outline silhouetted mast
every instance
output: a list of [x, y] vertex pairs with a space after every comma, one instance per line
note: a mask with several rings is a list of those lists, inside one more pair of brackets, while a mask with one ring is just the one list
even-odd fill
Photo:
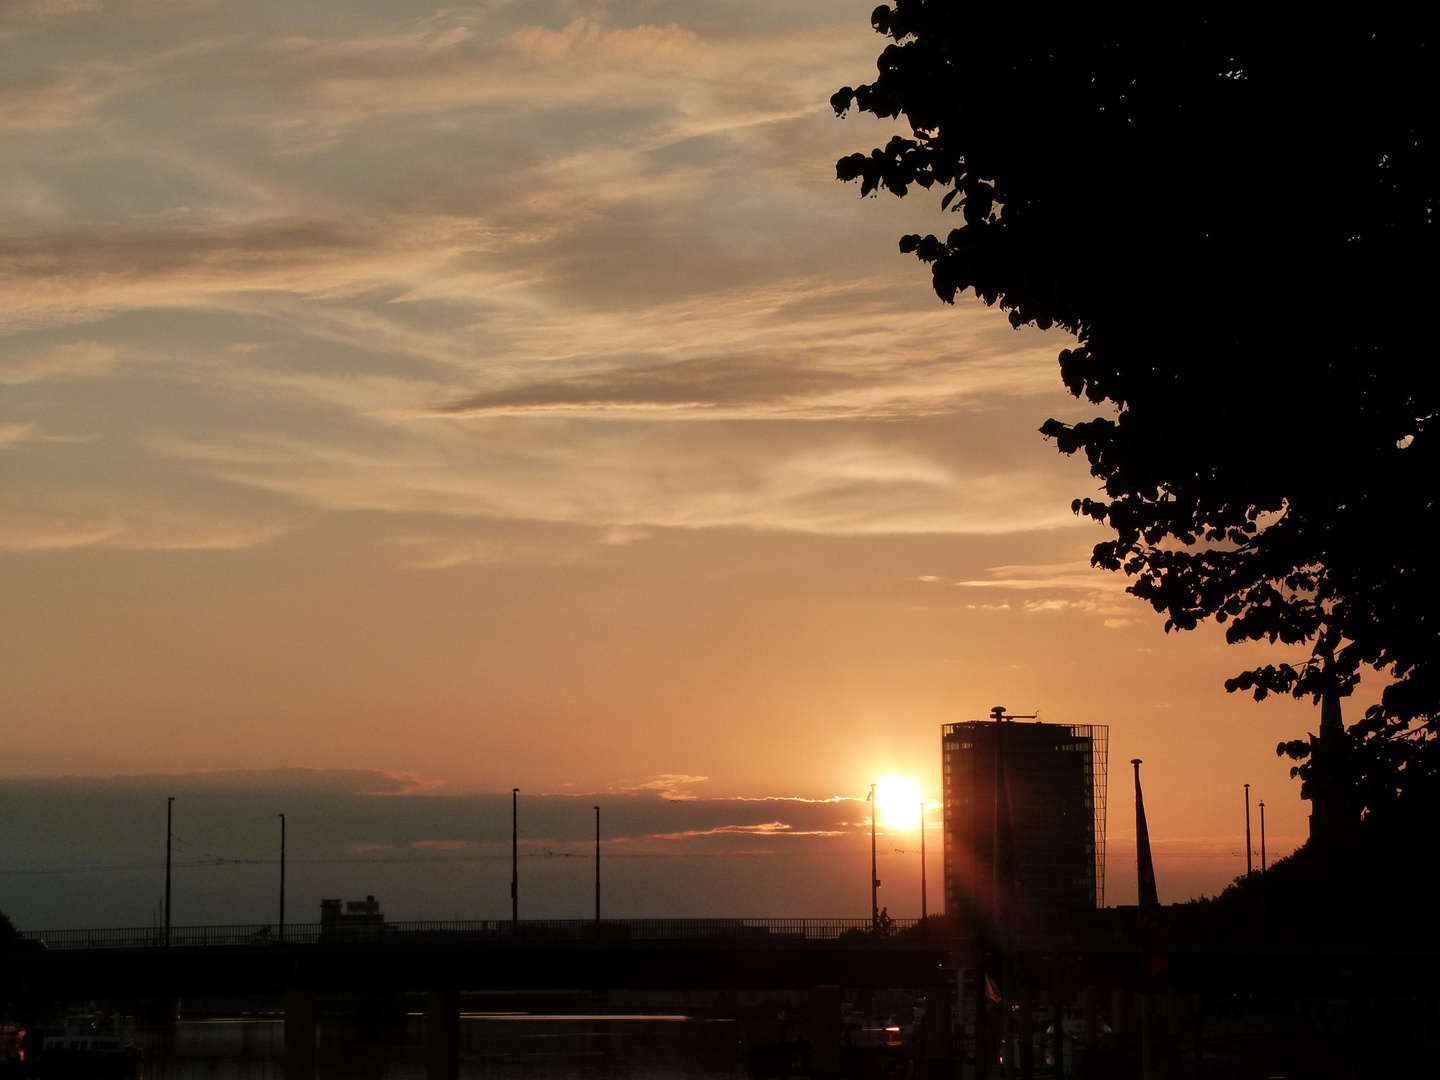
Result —
[[595, 838], [595, 920], [598, 925], [601, 920], [601, 890], [600, 867], [600, 806], [594, 806], [596, 831]]
[[923, 798], [920, 802], [920, 843], [921, 865], [921, 916], [923, 921], [927, 916], [926, 862], [925, 843], [925, 803]]
[[878, 931], [880, 925], [878, 899], [878, 888], [881, 883], [878, 877], [876, 833], [876, 784], [872, 783], [870, 787], [870, 792], [867, 798], [871, 805], [871, 829], [872, 851], [871, 885], [872, 899], [872, 929]]
[[1253, 876], [1253, 863], [1252, 844], [1250, 798], [1250, 783], [1244, 784], [1245, 794], [1246, 845], [1247, 878]]
[[170, 943], [171, 919], [171, 890], [173, 805], [175, 797], [167, 797], [167, 821], [166, 866], [164, 909], [164, 945], [168, 947]]
[[285, 938], [285, 900], [286, 816], [283, 812], [279, 816], [281, 828], [280, 833], [280, 871], [279, 894], [279, 940], [283, 942]]
[[518, 932], [518, 787], [512, 789], [512, 879], [510, 888], [512, 903], [512, 932]]
[[[995, 722], [992, 830], [992, 919], [998, 936], [1001, 955], [1001, 1037], [1005, 1047], [1004, 1064], [1006, 1080], [1013, 1080], [1015, 1074], [1013, 998], [1013, 970], [1008, 920], [1008, 895], [1002, 898], [1002, 886], [1008, 892], [1010, 880], [1005, 875], [1012, 873], [1007, 831], [1009, 806], [1004, 794], [1003, 724], [1006, 718], [1004, 706], [996, 706], [990, 711]], [[1007, 814], [1005, 826], [1001, 821], [1002, 806]], [[1008, 864], [1002, 869], [1002, 860]]]

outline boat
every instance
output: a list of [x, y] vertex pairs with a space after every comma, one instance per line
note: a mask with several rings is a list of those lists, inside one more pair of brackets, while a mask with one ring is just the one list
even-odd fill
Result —
[[38, 1050], [32, 1042], [24, 1052], [22, 1075], [40, 1080], [68, 1080], [72, 1078], [88, 1080], [139, 1080], [142, 1051], [138, 1045], [121, 1035], [117, 1022], [87, 1012], [69, 1014], [62, 1030], [41, 1033]]

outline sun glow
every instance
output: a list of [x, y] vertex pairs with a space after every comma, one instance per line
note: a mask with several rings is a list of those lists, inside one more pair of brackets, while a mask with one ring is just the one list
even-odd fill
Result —
[[915, 829], [920, 823], [922, 792], [918, 782], [900, 777], [889, 776], [880, 778], [876, 786], [877, 809], [886, 828], [900, 831]]

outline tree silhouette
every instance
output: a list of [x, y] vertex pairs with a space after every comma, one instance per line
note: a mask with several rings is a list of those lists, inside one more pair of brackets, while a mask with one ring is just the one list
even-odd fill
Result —
[[[1436, 665], [1436, 397], [1431, 326], [1436, 190], [1436, 6], [1380, 3], [1338, 13], [1273, 5], [1028, 6], [899, 0], [872, 13], [875, 30], [889, 37], [873, 83], [833, 95], [837, 115], [854, 109], [908, 122], [913, 134], [838, 161], [837, 176], [902, 196], [914, 186], [945, 191], [940, 207], [962, 216], [948, 236], [903, 236], [899, 247], [931, 265], [935, 292], [948, 303], [966, 289], [1008, 313], [1012, 325], [1063, 326], [1077, 341], [1059, 354], [1061, 379], [1073, 394], [1109, 409], [1086, 423], [1047, 422], [1041, 429], [1066, 454], [1083, 451], [1104, 495], [1075, 500], [1075, 511], [1112, 527], [1115, 537], [1094, 548], [1093, 563], [1131, 576], [1130, 591], [1166, 615], [1166, 629], [1225, 622], [1227, 639], [1310, 644], [1307, 662], [1263, 665], [1226, 682], [1227, 690], [1348, 695], [1367, 664], [1390, 675], [1382, 700], [1349, 735], [1356, 752], [1344, 755], [1372, 810], [1434, 775], [1440, 678]], [[1279, 748], [1303, 758], [1308, 742]]]

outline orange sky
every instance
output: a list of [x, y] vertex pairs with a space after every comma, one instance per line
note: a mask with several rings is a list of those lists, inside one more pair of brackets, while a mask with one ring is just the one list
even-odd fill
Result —
[[1144, 757], [1152, 836], [1197, 850], [1234, 844], [1243, 827], [1242, 783], [1267, 800], [1276, 850], [1304, 839], [1306, 809], [1273, 746], [1316, 725], [1310, 705], [1227, 697], [1221, 681], [1267, 651], [1227, 649], [1213, 629], [1177, 638], [1086, 561], [1099, 534], [1067, 509], [1092, 481], [1035, 434], [1046, 417], [1086, 414], [1058, 385], [1059, 334], [1018, 331], [973, 301], [941, 306], [921, 266], [895, 252], [901, 232], [940, 227], [935, 199], [867, 200], [832, 179], [836, 156], [886, 137], [882, 126], [830, 114], [829, 92], [864, 79], [882, 42], [868, 30], [869, 2], [458, 5], [42, 2], [6, 4], [0, 34], [10, 80], [0, 91], [0, 471], [0, 679], [8, 778], [305, 766], [409, 771], [449, 792], [619, 790], [675, 773], [712, 796], [859, 795], [878, 773], [899, 772], [938, 790], [939, 725], [1003, 705], [1055, 721], [1111, 724], [1117, 844], [1133, 832], [1126, 760]]

